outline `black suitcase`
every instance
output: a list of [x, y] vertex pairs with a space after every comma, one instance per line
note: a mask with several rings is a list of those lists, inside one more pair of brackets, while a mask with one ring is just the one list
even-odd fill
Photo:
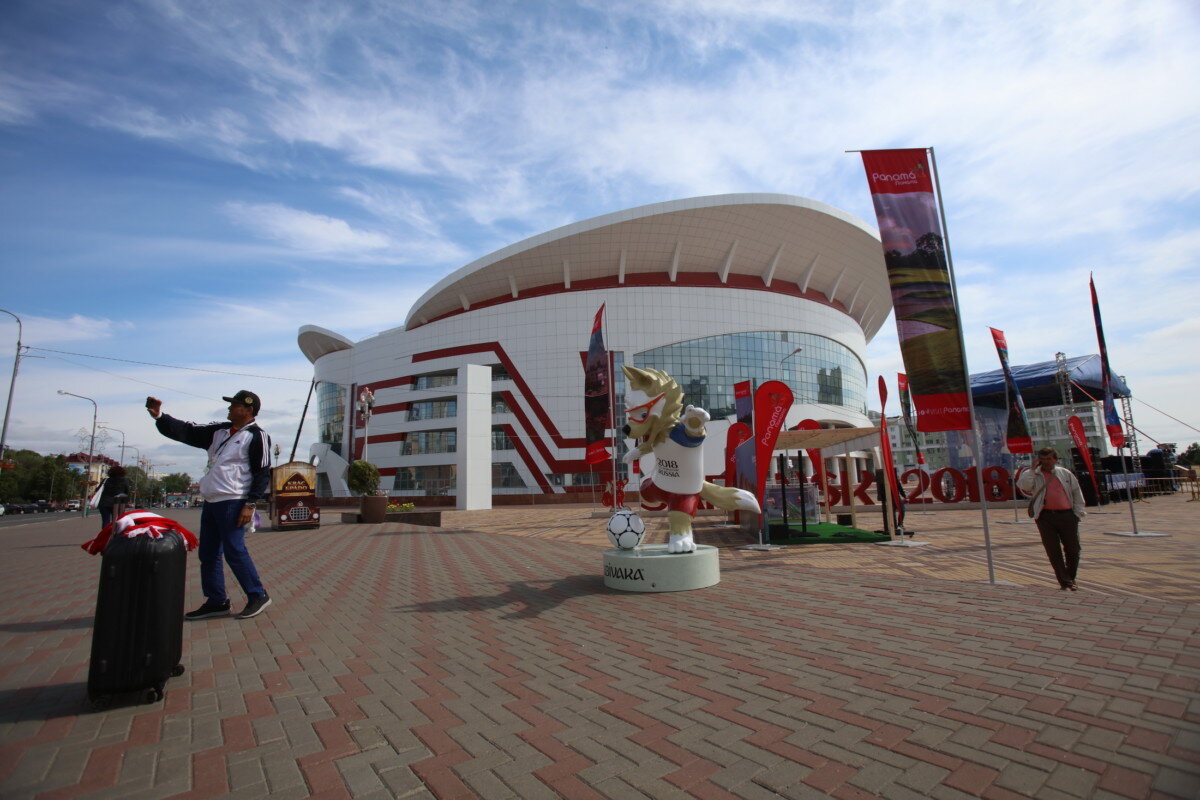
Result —
[[161, 700], [166, 679], [183, 673], [181, 662], [187, 548], [177, 534], [168, 531], [162, 538], [113, 536], [103, 554], [95, 618], [87, 688], [89, 700], [98, 707], [110, 704], [116, 695], [143, 691], [146, 703]]

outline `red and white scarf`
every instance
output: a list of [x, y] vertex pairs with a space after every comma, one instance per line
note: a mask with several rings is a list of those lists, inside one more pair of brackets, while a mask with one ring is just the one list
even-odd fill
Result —
[[94, 555], [103, 553], [114, 533], [129, 538], [144, 535], [154, 538], [162, 538], [165, 533], [173, 531], [181, 536], [188, 551], [195, 549], [198, 543], [196, 536], [174, 520], [143, 510], [133, 510], [114, 520], [102, 529], [98, 536], [81, 546], [88, 553]]

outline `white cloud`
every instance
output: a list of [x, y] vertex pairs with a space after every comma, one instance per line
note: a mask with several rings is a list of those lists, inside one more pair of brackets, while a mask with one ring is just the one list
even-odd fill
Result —
[[[116, 321], [106, 318], [90, 317], [79, 314], [74, 314], [68, 317], [55, 318], [21, 314], [23, 326], [23, 341], [25, 345], [37, 346], [78, 342], [90, 342], [111, 338], [117, 333], [130, 330], [133, 324], [127, 320]], [[2, 323], [10, 319], [6, 315], [0, 321]]]
[[303, 211], [278, 204], [253, 204], [238, 202], [231, 202], [226, 205], [227, 214], [238, 224], [262, 236], [282, 243], [298, 251], [324, 255], [337, 254], [354, 255], [388, 248], [393, 244], [385, 234], [354, 229], [344, 220]]

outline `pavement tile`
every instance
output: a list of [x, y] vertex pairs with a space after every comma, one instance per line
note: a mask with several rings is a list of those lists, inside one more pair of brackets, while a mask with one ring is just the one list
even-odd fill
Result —
[[[992, 527], [997, 574], [1019, 586], [988, 585], [978, 512], [912, 513], [913, 525], [931, 546], [904, 552], [869, 545], [792, 547], [769, 553], [736, 550], [742, 540], [717, 517], [701, 517], [696, 536], [719, 547], [723, 581], [705, 592], [635, 596], [605, 589], [597, 569], [605, 538], [590, 508], [567, 506], [445, 513], [442, 531], [399, 525], [330, 525], [315, 533], [257, 533], [250, 546], [277, 602], [255, 621], [212, 620], [185, 626], [185, 674], [170, 681], [164, 704], [89, 711], [83, 698], [97, 560], [24, 545], [21, 530], [67, 549], [90, 537], [90, 519], [0, 530], [10, 541], [0, 574], [0, 797], [335, 796], [380, 797], [740, 797], [1182, 797], [1200, 783], [1200, 573], [1195, 557], [1200, 531], [1182, 497], [1141, 503], [1138, 522], [1171, 528], [1172, 538], [1134, 542], [1098, 533], [1123, 526], [1119, 514], [1088, 517], [1080, 593], [1057, 592], [1036, 540], [1018, 526]], [[30, 610], [19, 599], [46, 585], [59, 585], [54, 604]], [[316, 535], [323, 547], [296, 547]], [[196, 511], [179, 514], [192, 527]]]

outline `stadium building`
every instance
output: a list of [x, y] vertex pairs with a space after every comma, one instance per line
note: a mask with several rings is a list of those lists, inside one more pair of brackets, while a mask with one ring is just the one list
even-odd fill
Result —
[[[357, 342], [315, 325], [300, 328], [298, 347], [313, 364], [318, 386], [318, 486], [320, 495], [345, 496], [347, 463], [364, 455], [381, 469], [383, 488], [393, 495], [454, 497], [459, 508], [481, 508], [522, 495], [559, 495], [589, 490], [610, 477], [593, 471], [584, 461], [583, 357], [596, 311], [605, 304], [605, 340], [617, 367], [617, 398], [624, 391], [621, 363], [666, 370], [685, 389], [685, 402], [704, 407], [712, 414], [705, 454], [706, 472], [721, 475], [725, 432], [733, 412], [733, 383], [783, 379], [796, 394], [788, 425], [810, 417], [827, 426], [868, 426], [865, 348], [889, 314], [891, 302], [879, 239], [872, 226], [836, 208], [802, 197], [773, 194], [735, 194], [675, 200], [607, 214], [534, 236], [474, 261], [438, 282], [414, 304], [402, 326]], [[375, 393], [374, 413], [365, 427], [357, 402], [364, 387]]]

